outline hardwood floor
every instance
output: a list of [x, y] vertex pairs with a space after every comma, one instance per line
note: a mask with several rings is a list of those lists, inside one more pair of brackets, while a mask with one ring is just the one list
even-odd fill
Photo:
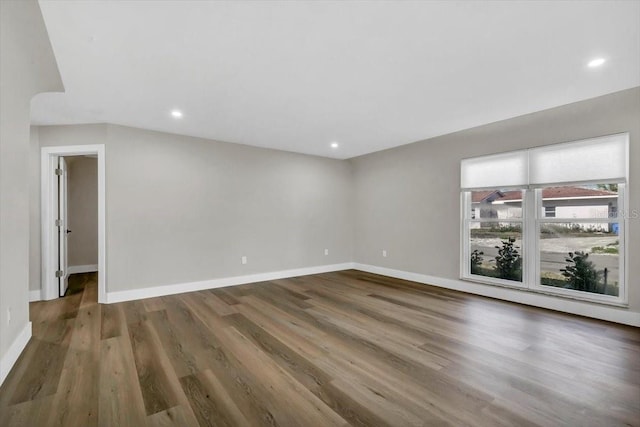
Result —
[[56, 301], [31, 303], [33, 337], [0, 390], [0, 424], [4, 426], [312, 426], [348, 425], [365, 426], [439, 425], [467, 426], [599, 426], [640, 425], [640, 330], [355, 271], [316, 275], [109, 305], [98, 305], [95, 275], [74, 275], [69, 296]]

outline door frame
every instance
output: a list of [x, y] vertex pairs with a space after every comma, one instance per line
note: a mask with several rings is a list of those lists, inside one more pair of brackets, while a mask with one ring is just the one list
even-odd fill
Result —
[[55, 223], [57, 215], [56, 209], [57, 203], [57, 177], [54, 173], [58, 163], [58, 157], [62, 157], [82, 155], [97, 155], [98, 177], [98, 303], [106, 303], [107, 280], [106, 275], [106, 214], [105, 191], [106, 176], [105, 165], [105, 147], [103, 143], [93, 145], [55, 146], [41, 148], [41, 277], [42, 299], [49, 300], [58, 298], [58, 281], [54, 274], [58, 268], [58, 249], [55, 243], [55, 234], [57, 230]]
[[59, 296], [65, 296], [68, 286], [69, 273], [68, 256], [68, 194], [68, 174], [67, 157], [63, 156], [57, 156], [57, 167], [63, 171], [58, 177], [57, 194], [58, 203], [57, 204], [57, 217], [62, 223], [57, 228], [57, 232], [58, 236], [56, 240], [58, 249], [58, 270], [64, 271], [62, 277], [59, 277]]

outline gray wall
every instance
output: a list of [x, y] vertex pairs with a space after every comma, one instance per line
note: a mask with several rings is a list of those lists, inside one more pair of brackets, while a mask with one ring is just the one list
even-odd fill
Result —
[[[29, 321], [28, 295], [29, 281], [29, 245], [30, 213], [29, 208], [30, 100], [37, 93], [49, 91], [62, 91], [63, 87], [38, 4], [34, 1], [0, 1], [0, 94], [0, 182], [0, 359], [5, 356], [9, 348]], [[9, 308], [12, 314], [10, 324], [7, 315]]]
[[[106, 194], [107, 272], [108, 292], [127, 290], [351, 261], [353, 237], [352, 177], [350, 163], [343, 161], [213, 141], [112, 125], [80, 125], [39, 127], [40, 146], [76, 145], [104, 143], [106, 152]], [[248, 256], [248, 264], [241, 265], [241, 256]], [[38, 255], [31, 264], [41, 262]], [[329, 256], [324, 255], [324, 248], [329, 249]]]
[[[349, 160], [354, 167], [355, 223], [355, 262], [451, 279], [459, 279], [460, 257], [460, 160], [469, 157], [568, 141], [621, 132], [630, 132], [630, 211], [640, 212], [640, 92], [640, 87], [447, 135]], [[629, 219], [630, 238], [627, 244], [630, 259], [628, 284], [631, 311], [640, 312], [640, 263], [634, 262], [640, 253], [640, 218]], [[383, 248], [389, 252], [385, 259], [381, 254]]]
[[98, 265], [98, 190], [97, 159], [83, 156], [67, 157], [68, 171], [68, 227], [72, 232], [68, 234], [68, 266], [75, 266]]
[[40, 212], [41, 208], [40, 199], [40, 158], [39, 129], [35, 126], [31, 126], [30, 131], [29, 160], [29, 232], [29, 291], [40, 291], [41, 285], [40, 243], [41, 233]]

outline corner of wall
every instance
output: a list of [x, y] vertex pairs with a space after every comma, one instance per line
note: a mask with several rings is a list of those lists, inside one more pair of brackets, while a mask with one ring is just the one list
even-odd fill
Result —
[[24, 349], [27, 345], [32, 335], [32, 323], [29, 321], [8, 348], [4, 355], [0, 359], [0, 386], [1, 386]]

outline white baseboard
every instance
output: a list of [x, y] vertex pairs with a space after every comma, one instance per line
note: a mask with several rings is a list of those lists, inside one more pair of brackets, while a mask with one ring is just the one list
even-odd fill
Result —
[[354, 267], [354, 263], [344, 263], [340, 264], [325, 265], [296, 269], [240, 276], [177, 284], [123, 291], [111, 292], [107, 292], [106, 297], [106, 303], [115, 303], [140, 299], [197, 291], [258, 282], [280, 279], [350, 269]]
[[358, 263], [354, 263], [353, 268], [359, 270], [372, 273], [465, 292], [518, 303], [609, 321], [633, 326], [640, 327], [640, 313], [621, 308], [601, 305], [562, 298], [548, 295], [501, 287], [472, 283], [456, 279], [451, 279], [415, 273]]
[[93, 264], [91, 265], [85, 265], [69, 266], [68, 269], [68, 274], [75, 274], [82, 273], [97, 272], [98, 270], [98, 266], [97, 264]]
[[32, 323], [28, 322], [10, 346], [4, 356], [0, 357], [0, 384], [1, 386], [9, 373], [29, 341], [32, 334]]
[[169, 285], [106, 293], [106, 303], [114, 303], [175, 294], [293, 277], [337, 271], [353, 269], [469, 293], [557, 311], [640, 327], [640, 313], [631, 311], [627, 309], [567, 299], [538, 293], [468, 282], [456, 279], [451, 279], [358, 263], [349, 262], [340, 264], [327, 265], [248, 275]]
[[41, 290], [30, 290], [29, 293], [29, 302], [41, 301], [42, 300], [41, 295]]

